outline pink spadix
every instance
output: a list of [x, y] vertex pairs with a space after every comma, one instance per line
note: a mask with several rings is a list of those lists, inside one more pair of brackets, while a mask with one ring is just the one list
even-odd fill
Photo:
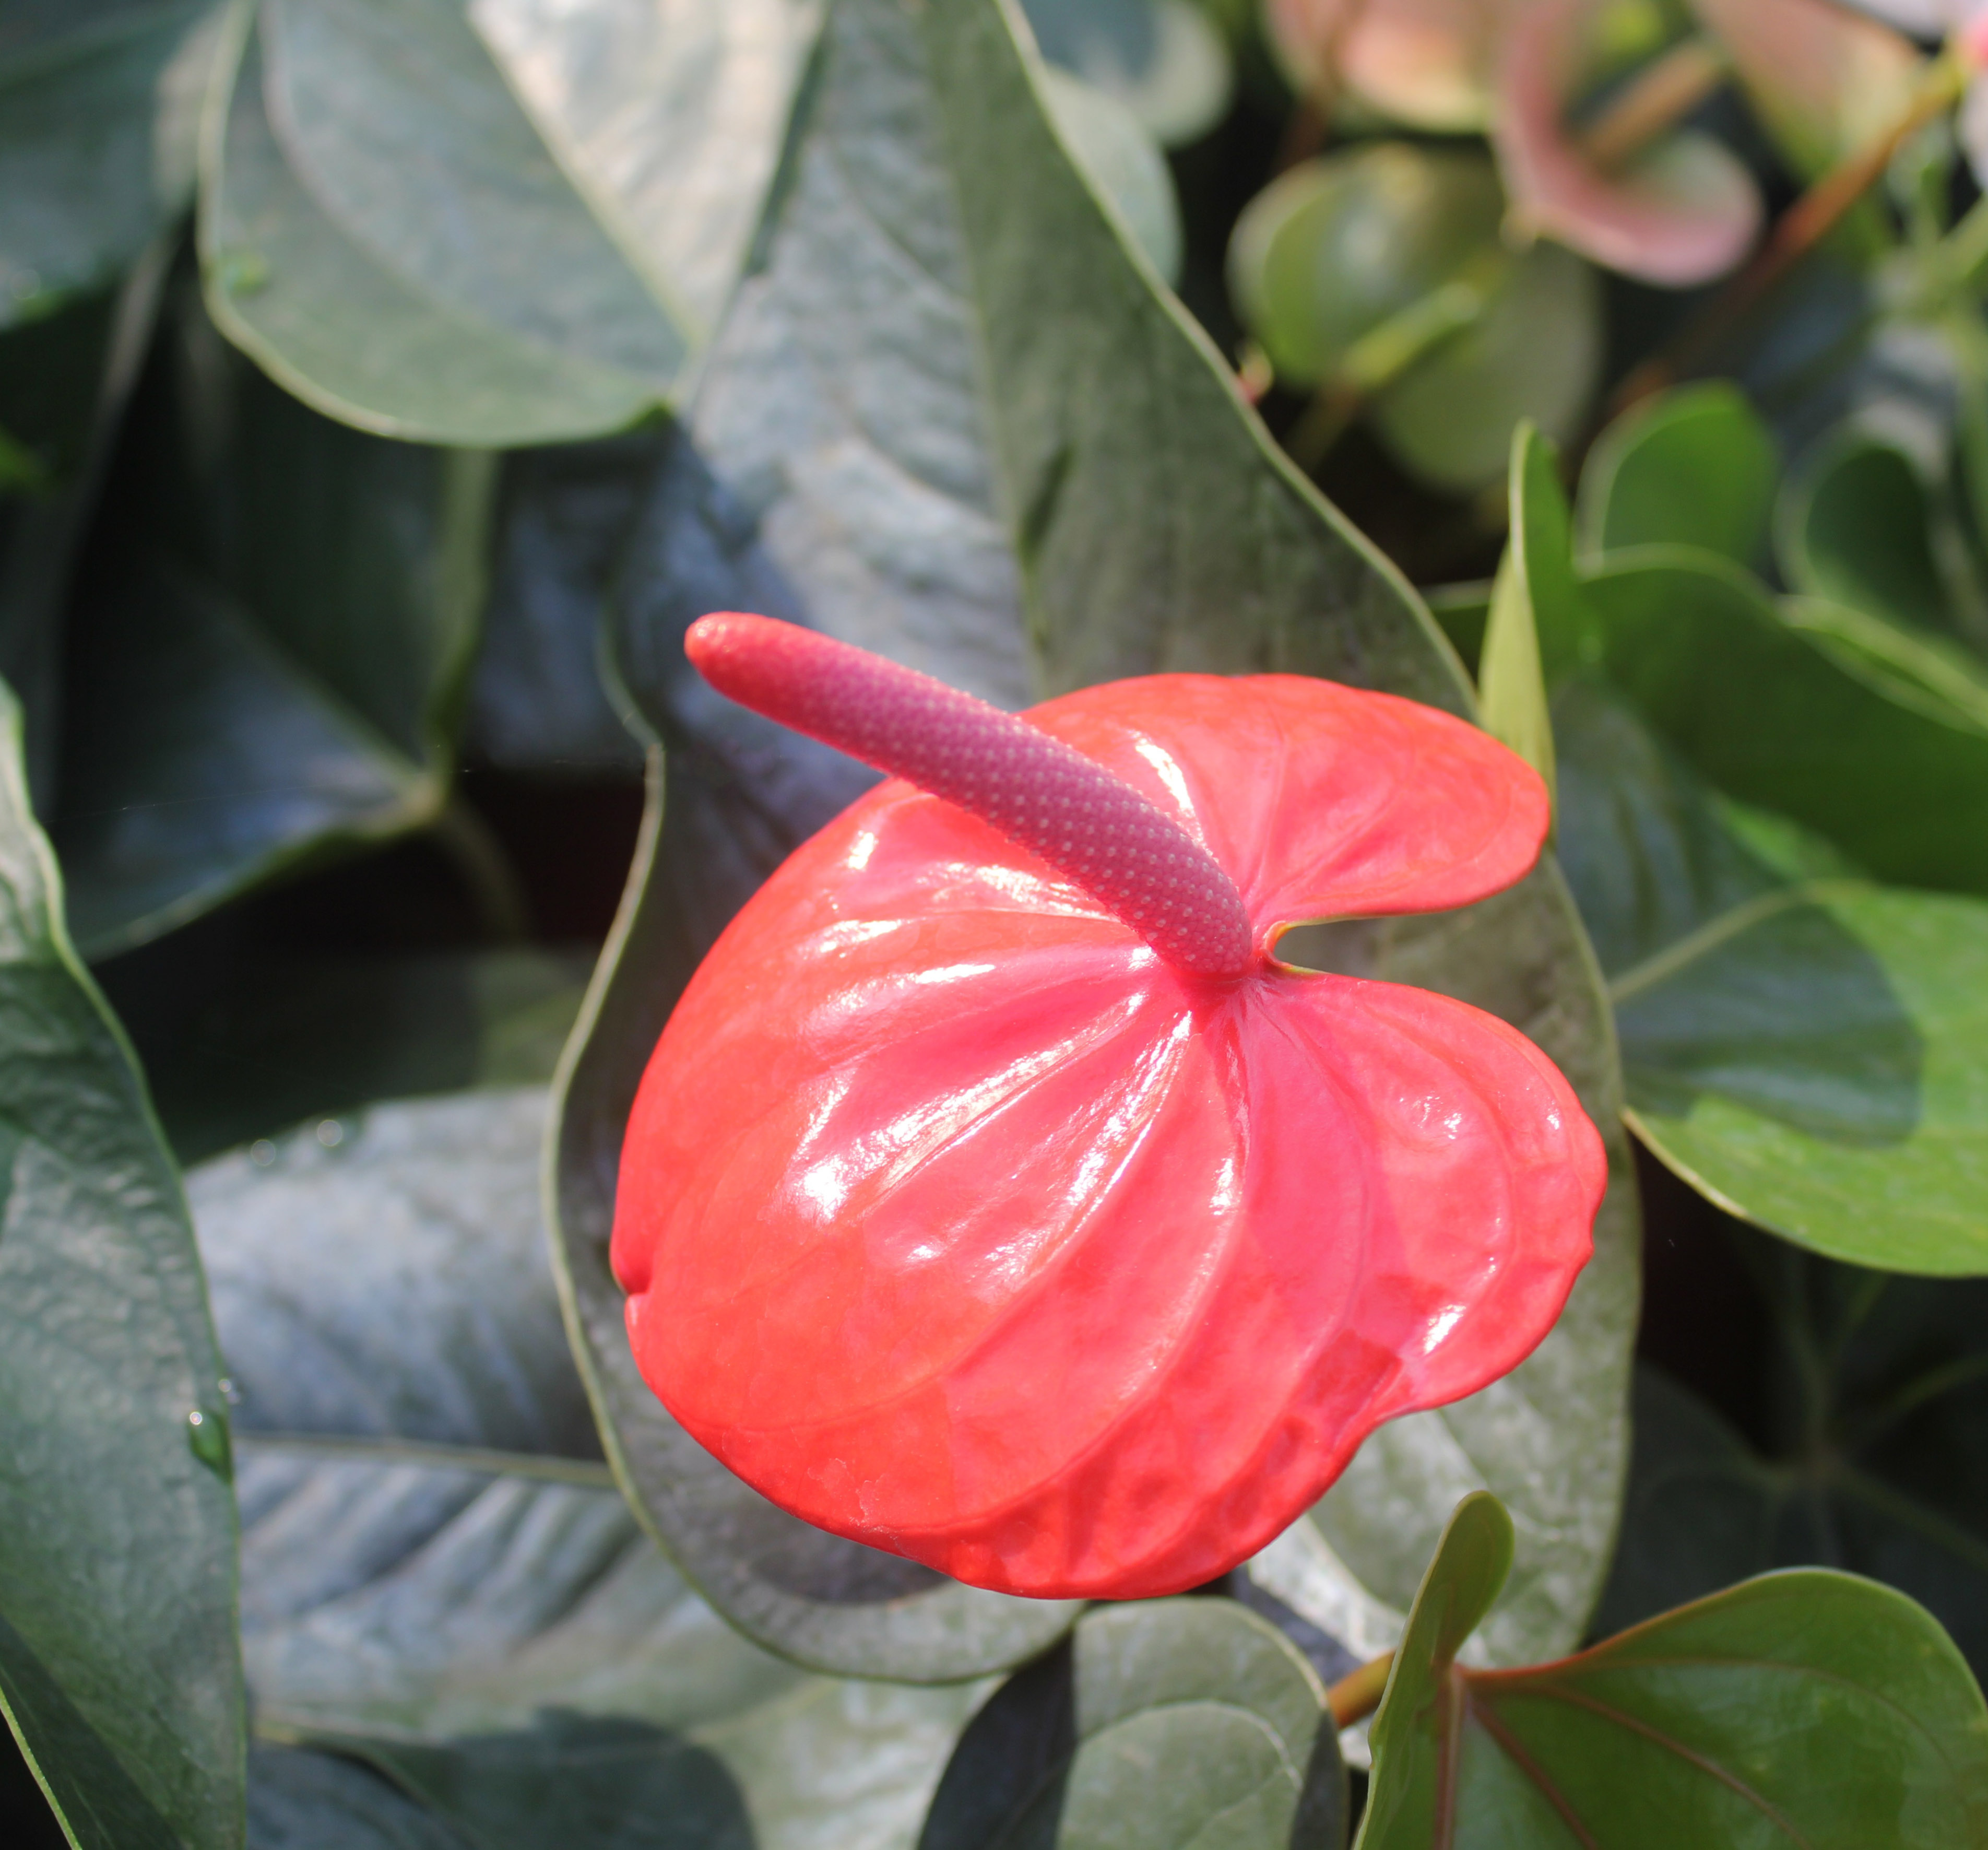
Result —
[[692, 625], [685, 641], [688, 657], [715, 688], [740, 704], [954, 803], [1031, 851], [1088, 892], [1181, 972], [1213, 978], [1241, 976], [1257, 958], [1248, 916], [1233, 880], [1187, 830], [1106, 769], [1028, 723], [925, 675], [802, 627], [758, 615], [710, 614]]

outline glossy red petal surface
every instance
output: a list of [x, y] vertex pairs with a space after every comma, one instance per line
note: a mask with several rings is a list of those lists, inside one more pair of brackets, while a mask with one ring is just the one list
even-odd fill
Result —
[[[1598, 1137], [1548, 1060], [1503, 1023], [1426, 992], [1263, 967], [1238, 982], [1184, 979], [1076, 888], [961, 811], [894, 782], [864, 800], [793, 857], [735, 923], [686, 992], [647, 1074], [625, 1145], [614, 1254], [642, 1372], [690, 1432], [748, 1480], [798, 1514], [981, 1585], [1044, 1595], [1159, 1594], [1209, 1578], [1268, 1541], [1326, 1486], [1378, 1421], [1466, 1394], [1516, 1365], [1550, 1327], [1587, 1253], [1605, 1168]], [[1451, 903], [1507, 884], [1530, 864], [1544, 825], [1530, 773], [1472, 729], [1404, 702], [1305, 680], [1167, 678], [1070, 695], [1036, 717], [1184, 815], [1237, 878], [1263, 935], [1288, 918]], [[1445, 861], [1437, 810], [1457, 830]]]

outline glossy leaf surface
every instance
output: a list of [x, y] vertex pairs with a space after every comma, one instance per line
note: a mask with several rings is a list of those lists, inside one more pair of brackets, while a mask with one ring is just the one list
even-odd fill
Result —
[[1878, 1842], [1919, 1847], [1968, 1842], [1988, 1824], [1988, 1707], [1961, 1656], [1929, 1614], [1892, 1589], [1845, 1575], [1814, 1571], [1767, 1576], [1655, 1619], [1562, 1662], [1496, 1673], [1463, 1670], [1455, 1656], [1510, 1562], [1510, 1520], [1487, 1500], [1462, 1507], [1428, 1573], [1373, 1731], [1376, 1765], [1359, 1850], [1424, 1850], [1425, 1846], [1621, 1845], [1628, 1850], [1690, 1842], [1766, 1848], [1790, 1841], [1847, 1850]]
[[881, 1847], [909, 1845], [955, 1735], [979, 1692], [895, 1689], [814, 1679], [749, 1645], [696, 1598], [644, 1534], [594, 1454], [587, 1402], [566, 1350], [531, 1185], [547, 1101], [538, 1089], [384, 1105], [347, 1121], [328, 1148], [313, 1127], [277, 1143], [264, 1162], [245, 1152], [197, 1170], [190, 1182], [240, 1405], [245, 1651], [263, 1734], [360, 1757], [394, 1782], [397, 1795], [345, 1760], [259, 1754], [251, 1814], [342, 1846], [361, 1824], [408, 1844], [739, 1846], [814, 1848], [844, 1832]]
[[955, 1748], [919, 1839], [919, 1850], [990, 1850], [996, 1845], [1183, 1844], [1219, 1841], [1243, 1850], [1337, 1850], [1346, 1837], [1347, 1785], [1323, 1691], [1304, 1659], [1270, 1626], [1229, 1601], [1208, 1598], [1108, 1607], [1089, 1613], [1055, 1652], [1015, 1676], [977, 1715]]
[[56, 862], [30, 812], [19, 766], [18, 710], [0, 688], [0, 1004], [6, 1025], [0, 1138], [6, 1177], [0, 1240], [0, 1395], [9, 1439], [0, 1456], [0, 1705], [73, 1837], [89, 1850], [228, 1850], [241, 1843], [244, 1714], [235, 1631], [236, 1512], [228, 1483], [228, 1414], [198, 1261], [176, 1177], [123, 1038], [68, 942]]
[[[1464, 697], [1434, 635], [1373, 553], [1289, 472], [1224, 383], [1226, 369], [1134, 270], [1043, 132], [992, 18], [959, 76], [937, 93], [921, 42], [894, 9], [847, 5], [828, 42], [814, 109], [759, 271], [742, 292], [690, 422], [708, 467], [681, 452], [635, 541], [613, 651], [628, 691], [670, 744], [670, 798], [635, 881], [627, 925], [572, 1078], [561, 1145], [563, 1250], [607, 1423], [659, 1526], [725, 1609], [791, 1649], [834, 1610], [780, 1595], [736, 1537], [769, 1512], [673, 1426], [630, 1365], [605, 1251], [621, 1121], [673, 998], [730, 914], [789, 850], [862, 786], [837, 759], [740, 715], [722, 725], [681, 658], [684, 625], [712, 608], [752, 608], [806, 619], [1014, 709], [1028, 703], [1038, 672], [1053, 686], [1168, 668], [1319, 672], [1448, 705]], [[1439, 1527], [1454, 1497], [1408, 1460], [1433, 1449], [1526, 1503], [1542, 1570], [1529, 1582], [1527, 1635], [1571, 1642], [1606, 1564], [1634, 1289], [1634, 1206], [1614, 1192], [1569, 1317], [1510, 1386], [1386, 1429], [1367, 1450], [1400, 1463], [1394, 1522]], [[1601, 1122], [1612, 1122], [1614, 1084], [1600, 1005], [1552, 875], [1462, 918], [1363, 928], [1305, 962], [1463, 993], [1547, 1044]], [[1020, 164], [1032, 174], [1030, 211], [1051, 211], [1060, 265], [1008, 267], [1021, 208], [992, 178]], [[976, 123], [961, 171], [976, 178], [963, 220], [934, 110], [955, 130]], [[1157, 467], [1191, 418], [1190, 473]], [[1024, 638], [1023, 587], [1043, 623], [1039, 658]], [[893, 1642], [885, 1666], [916, 1666], [931, 1649]], [[1383, 1581], [1398, 1550], [1378, 1537], [1369, 1570]], [[992, 374], [982, 373], [975, 323], [996, 333]], [[1075, 343], [1067, 357], [1041, 337], [1051, 326]]]
[[1742, 393], [1721, 381], [1675, 391], [1614, 421], [1598, 441], [1584, 471], [1579, 494], [1580, 550], [1590, 558], [1641, 545], [1677, 543], [1700, 547], [1747, 566], [1756, 563], [1763, 545], [1779, 478], [1778, 455], [1772, 438]]
[[235, 71], [205, 147], [201, 236], [210, 302], [220, 325], [285, 384], [330, 416], [388, 435], [477, 445], [515, 445], [614, 429], [668, 399], [735, 279], [819, 12], [803, 0], [702, 7], [668, 29], [642, 10], [604, 3], [555, 15], [528, 0], [354, 7], [283, 0], [234, 31]]

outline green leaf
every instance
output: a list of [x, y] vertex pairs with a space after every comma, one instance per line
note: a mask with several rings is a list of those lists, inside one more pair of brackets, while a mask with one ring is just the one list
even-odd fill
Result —
[[242, 1434], [403, 1439], [459, 1448], [594, 1460], [600, 1456], [590, 1411], [569, 1355], [543, 1243], [536, 1178], [548, 1110], [545, 1091], [536, 1086], [374, 1106], [213, 1160], [191, 1172], [188, 1182]]
[[168, 228], [191, 194], [192, 125], [215, 45], [212, 0], [156, 0], [134, 5], [82, 0], [57, 16], [10, 22], [5, 56], [0, 56], [0, 327], [41, 316], [72, 294], [112, 287], [146, 246]]
[[102, 665], [78, 680], [68, 714], [54, 834], [73, 887], [76, 935], [87, 953], [101, 955], [154, 938], [317, 851], [380, 840], [434, 820], [442, 806], [453, 722], [481, 603], [493, 462], [487, 455], [426, 450], [360, 435], [310, 413], [228, 352], [189, 300], [169, 322], [159, 361], [140, 395], [111, 526], [99, 535], [99, 566], [80, 587], [71, 661]]
[[0, 675], [14, 690], [22, 707], [30, 790], [45, 807], [53, 803], [63, 668], [63, 617], [82, 543], [115, 445], [123, 412], [150, 341], [169, 256], [167, 245], [155, 241], [118, 289], [79, 299], [52, 313], [0, 333], [0, 427], [15, 448], [19, 493], [0, 495]]
[[243, 1706], [235, 1632], [236, 1516], [228, 1480], [227, 1414], [198, 1261], [178, 1185], [121, 1034], [67, 942], [56, 864], [30, 813], [19, 763], [18, 709], [0, 687], [0, 997], [8, 1053], [0, 1074], [0, 1408], [10, 1439], [0, 1458], [0, 1706], [74, 1840], [90, 1850], [228, 1850], [242, 1842]]
[[1503, 198], [1491, 163], [1475, 151], [1379, 140], [1290, 167], [1252, 201], [1238, 220], [1228, 249], [1229, 289], [1240, 318], [1269, 354], [1280, 380], [1295, 387], [1319, 386], [1338, 372], [1359, 339], [1406, 312], [1498, 249]]
[[1770, 1316], [1760, 1355], [1764, 1425], [1757, 1443], [1734, 1431], [1723, 1416], [1653, 1367], [1639, 1368], [1635, 1396], [1635, 1456], [1619, 1554], [1598, 1622], [1614, 1629], [1768, 1568], [1814, 1564], [1865, 1573], [1892, 1585], [1932, 1609], [1980, 1673], [1988, 1664], [1988, 1374], [1983, 1319], [1988, 1284], [1904, 1278], [1837, 1265], [1753, 1236], [1740, 1253], [1757, 1280]]
[[1780, 473], [1779, 455], [1773, 439], [1743, 393], [1725, 381], [1712, 381], [1665, 393], [1616, 419], [1598, 440], [1584, 469], [1578, 495], [1581, 550], [1592, 557], [1645, 544], [1679, 543], [1699, 546], [1749, 566], [1757, 561], [1764, 543]]
[[649, 429], [589, 443], [517, 452], [505, 458], [498, 515], [492, 587], [468, 698], [465, 745], [475, 756], [503, 768], [561, 776], [641, 775], [642, 749], [629, 736], [603, 685], [597, 644], [650, 485], [674, 441], [666, 430]]
[[1511, 538], [1495, 586], [1478, 671], [1481, 719], [1486, 729], [1530, 764], [1554, 793], [1556, 779], [1553, 729], [1548, 705], [1544, 654], [1571, 654], [1581, 632], [1580, 590], [1572, 565], [1570, 512], [1557, 476], [1557, 452], [1528, 420], [1513, 433], [1510, 488]]
[[1372, 1731], [1376, 1764], [1358, 1850], [1480, 1850], [1513, 1843], [1570, 1850], [1603, 1842], [1630, 1850], [1698, 1843], [1767, 1848], [1791, 1842], [1843, 1850], [1882, 1842], [1929, 1846], [1971, 1842], [1988, 1827], [1988, 1706], [1962, 1657], [1929, 1613], [1893, 1590], [1841, 1574], [1810, 1571], [1770, 1575], [1655, 1619], [1568, 1660], [1522, 1671], [1470, 1672], [1455, 1655], [1510, 1560], [1511, 1527], [1496, 1506], [1464, 1506], [1430, 1568]]
[[1170, 285], [1178, 282], [1183, 255], [1184, 232], [1171, 172], [1160, 150], [1131, 110], [1114, 94], [1053, 68], [1042, 73], [1043, 97], [1071, 158], [1094, 183], [1101, 197], [1121, 216], [1134, 244], [1143, 252], [1157, 273]]
[[1192, 0], [1023, 0], [1023, 10], [1044, 58], [1124, 104], [1154, 138], [1168, 147], [1194, 141], [1212, 129], [1227, 110], [1234, 86], [1233, 66], [1226, 40], [1205, 11]]
[[[683, 626], [710, 608], [758, 608], [871, 645], [1011, 708], [1047, 689], [1164, 668], [1317, 672], [1461, 709], [1468, 698], [1451, 658], [1398, 577], [1295, 473], [1238, 399], [1219, 357], [1121, 244], [1046, 126], [1005, 15], [975, 0], [927, 9], [925, 40], [884, 0], [851, 0], [837, 12], [764, 254], [720, 337], [683, 447], [659, 481], [651, 515], [631, 553], [610, 650], [631, 706], [668, 749], [668, 803], [652, 803], [643, 854], [568, 1076], [558, 1172], [562, 1259], [604, 1427], [651, 1517], [707, 1595], [756, 1635], [820, 1663], [832, 1608], [782, 1595], [733, 1540], [733, 1523], [772, 1519], [674, 1429], [631, 1366], [607, 1251], [621, 1124], [673, 999], [721, 926], [787, 851], [864, 784], [845, 762], [717, 702], [681, 660]], [[1583, 1625], [1608, 1550], [1636, 1286], [1634, 1201], [1618, 1188], [1598, 1230], [1600, 1255], [1531, 1372], [1444, 1415], [1401, 1422], [1366, 1448], [1399, 1484], [1361, 1558], [1391, 1588], [1401, 1524], [1440, 1526], [1456, 1472], [1489, 1475], [1526, 1503], [1539, 1545], [1517, 1622], [1523, 1634], [1570, 1642]], [[1460, 993], [1537, 1034], [1609, 1127], [1619, 1112], [1604, 1006], [1557, 878], [1544, 871], [1513, 895], [1460, 917], [1359, 928], [1336, 966]], [[836, 1664], [915, 1675], [934, 1647], [909, 1642]], [[876, 1652], [874, 1619], [839, 1630], [837, 1650]], [[1053, 267], [1004, 259], [1022, 248], [1057, 251]]]
[[1486, 1615], [1511, 1571], [1515, 1537], [1510, 1518], [1495, 1497], [1479, 1492], [1462, 1500], [1445, 1527], [1415, 1596], [1369, 1737], [1375, 1761], [1355, 1850], [1392, 1850], [1427, 1844], [1434, 1850], [1448, 1850], [1454, 1840], [1456, 1754], [1452, 1740], [1460, 1723], [1462, 1680], [1456, 1663], [1458, 1653]]
[[1587, 580], [1587, 603], [1598, 615], [1592, 647], [1607, 677], [1702, 775], [1729, 796], [1786, 814], [1827, 836], [1873, 875], [1902, 884], [1965, 892], [1988, 892], [1988, 729], [1959, 711], [1944, 712], [1902, 678], [1785, 617], [1756, 580], [1729, 563], [1690, 549], [1662, 547], [1615, 556]]
[[617, 8], [554, 8], [521, 0], [332, 5], [322, 0], [269, 0], [257, 24], [244, 12], [234, 31], [236, 67], [208, 127], [200, 242], [215, 320], [288, 387], [330, 416], [387, 435], [485, 446], [532, 443], [618, 428], [668, 399], [695, 355], [742, 259], [760, 194], [773, 171], [781, 115], [805, 56], [816, 9], [800, 0], [756, 0], [742, 19], [710, 6], [688, 23]]
[[1529, 418], [1557, 443], [1572, 443], [1580, 434], [1599, 380], [1603, 359], [1604, 317], [1601, 281], [1595, 270], [1558, 245], [1541, 242], [1511, 264], [1488, 294], [1482, 313], [1374, 398], [1369, 418], [1375, 434], [1405, 469], [1432, 488], [1456, 494], [1468, 494], [1496, 482], [1505, 470], [1513, 430]]
[[1817, 1251], [1897, 1270], [1955, 1273], [1988, 1270], [1980, 1204], [1988, 1186], [1988, 907], [1975, 900], [1880, 888], [1858, 880], [1797, 827], [1724, 805], [1614, 696], [1579, 679], [1564, 687], [1554, 707], [1562, 767], [1561, 853], [1612, 987], [1632, 1125], [1668, 1165], [1721, 1205]]
[[1346, 1777], [1320, 1684], [1303, 1658], [1267, 1623], [1227, 1600], [1177, 1599], [1099, 1608], [1080, 1621], [1070, 1639], [1006, 1683], [967, 1728], [946, 1770], [919, 1841], [919, 1850], [992, 1850], [992, 1847], [1223, 1844], [1242, 1850], [1337, 1850], [1347, 1830]]
[[1818, 1252], [1899, 1272], [1988, 1273], [1988, 1232], [1980, 1213], [1988, 1179], [1988, 905], [1975, 901], [1833, 881], [1796, 886], [1725, 915], [1614, 982], [1633, 1125], [1667, 1162], [1715, 1199]]
[[[343, 1121], [205, 1165], [190, 1181], [239, 1412], [245, 1651], [262, 1734], [363, 1758], [421, 1804], [380, 1827], [482, 1846], [816, 1845], [825, 1838], [908, 1847], [957, 1730], [982, 1693], [844, 1684], [812, 1676], [749, 1644], [702, 1602], [646, 1537], [598, 1459], [586, 1395], [573, 1370], [541, 1240], [534, 1176], [547, 1100], [537, 1089], [384, 1105]], [[313, 1761], [292, 1807], [300, 1829], [349, 1808], [370, 1818], [380, 1797], [342, 1763]]]
[[1825, 442], [1790, 480], [1782, 495], [1777, 519], [1777, 550], [1782, 568], [1793, 588], [1812, 596], [1922, 628], [1942, 630], [1949, 626], [1948, 591], [1932, 547], [1932, 502], [1914, 462], [1895, 444], [1848, 428]]
[[350, 1759], [326, 1754], [259, 1743], [250, 1749], [248, 1821], [249, 1850], [470, 1850], [463, 1838], [398, 1791], [381, 1775]]

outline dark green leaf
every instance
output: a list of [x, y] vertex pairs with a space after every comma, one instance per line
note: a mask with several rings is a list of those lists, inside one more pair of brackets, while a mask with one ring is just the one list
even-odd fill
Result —
[[1932, 546], [1932, 499], [1912, 459], [1891, 442], [1850, 431], [1827, 442], [1788, 482], [1778, 514], [1778, 552], [1790, 585], [1799, 591], [1890, 619], [1936, 631], [1949, 627], [1949, 598]]
[[250, 1749], [248, 1811], [248, 1850], [470, 1850], [462, 1838], [394, 1787], [383, 1776], [351, 1760], [330, 1754], [269, 1745], [257, 1745]]
[[[743, 291], [691, 421], [707, 465], [679, 451], [631, 558], [613, 650], [630, 702], [669, 743], [669, 803], [656, 813], [570, 1081], [560, 1137], [562, 1252], [604, 1423], [654, 1518], [708, 1595], [759, 1635], [821, 1662], [832, 1606], [782, 1592], [737, 1539], [752, 1522], [755, 1550], [794, 1537], [669, 1423], [631, 1365], [607, 1253], [621, 1123], [668, 1007], [718, 930], [789, 847], [861, 785], [832, 756], [715, 701], [681, 661], [682, 628], [704, 610], [739, 607], [818, 624], [1013, 707], [1047, 688], [1161, 668], [1312, 671], [1461, 708], [1455, 666], [1395, 576], [1288, 466], [1236, 398], [1225, 366], [1121, 248], [1044, 127], [1003, 18], [975, 0], [928, 13], [934, 65], [894, 7], [862, 0], [840, 10], [762, 266]], [[1270, 1590], [1329, 1630], [1354, 1606], [1390, 1642], [1413, 1586], [1398, 1587], [1401, 1530], [1435, 1534], [1454, 1495], [1489, 1476], [1526, 1506], [1535, 1554], [1511, 1618], [1514, 1649], [1570, 1643], [1584, 1623], [1608, 1551], [1635, 1289], [1634, 1201], [1618, 1189], [1598, 1230], [1599, 1250], [1565, 1322], [1513, 1384], [1379, 1435], [1354, 1467], [1381, 1479], [1323, 1507], [1369, 1585], [1352, 1578], [1310, 1524], [1292, 1531], [1297, 1557]], [[1543, 872], [1516, 893], [1462, 918], [1364, 928], [1320, 952], [1343, 967], [1451, 990], [1516, 1021], [1543, 1040], [1610, 1126], [1618, 1110], [1603, 1005], [1556, 878]], [[921, 1650], [908, 1642], [843, 1663], [916, 1675]], [[837, 1649], [876, 1651], [875, 1623], [853, 1609]], [[1061, 255], [1053, 271], [1002, 259], [1040, 235]], [[930, 126], [932, 112], [958, 137], [950, 157]]]
[[1372, 1732], [1376, 1764], [1360, 1850], [1483, 1850], [1518, 1842], [1550, 1850], [1609, 1844], [1628, 1850], [1668, 1850], [1681, 1843], [1856, 1850], [1875, 1844], [1935, 1847], [1970, 1842], [1988, 1828], [1988, 1708], [1959, 1652], [1926, 1612], [1892, 1589], [1841, 1574], [1814, 1571], [1770, 1575], [1662, 1617], [1567, 1661], [1517, 1672], [1468, 1672], [1455, 1655], [1510, 1561], [1510, 1527], [1499, 1510], [1465, 1505], [1430, 1568]]
[[1054, 1846], [1219, 1845], [1251, 1850], [1338, 1850], [1347, 1830], [1346, 1778], [1320, 1685], [1303, 1657], [1268, 1624], [1227, 1600], [1195, 1599], [1143, 1602], [1094, 1610], [1054, 1652], [1013, 1677], [973, 1720], [953, 1754], [918, 1842], [921, 1850], [1054, 1850]]
[[1674, 1601], [1704, 1595], [1738, 1578], [1775, 1567], [1816, 1564], [1871, 1574], [1919, 1599], [1943, 1622], [1979, 1672], [1988, 1666], [1988, 1283], [1903, 1278], [1839, 1266], [1754, 1236], [1741, 1253], [1758, 1279], [1773, 1319], [1763, 1353], [1763, 1424], [1757, 1446], [1732, 1429], [1721, 1415], [1653, 1369], [1640, 1371], [1636, 1395], [1636, 1456], [1620, 1552], [1601, 1618], [1608, 1626], [1630, 1624]]
[[12, 448], [15, 478], [0, 495], [0, 673], [22, 703], [30, 790], [45, 810], [55, 804], [64, 617], [79, 546], [108, 465], [127, 400], [148, 348], [166, 272], [168, 251], [163, 240], [151, 245], [118, 289], [87, 298], [0, 335], [0, 434]]
[[61, 16], [19, 22], [11, 19], [0, 67], [0, 327], [43, 314], [73, 293], [109, 288], [181, 210], [191, 191], [194, 125], [214, 47], [215, 6], [208, 0], [161, 0], [122, 6], [83, 0]]
[[1229, 107], [1234, 73], [1227, 43], [1205, 12], [1192, 0], [1023, 0], [1023, 9], [1044, 58], [1126, 104], [1151, 136], [1168, 146], [1192, 141], [1212, 129]]
[[1988, 725], [1933, 703], [1898, 678], [1785, 617], [1756, 581], [1727, 562], [1687, 548], [1655, 548], [1614, 556], [1587, 580], [1587, 602], [1598, 615], [1593, 648], [1609, 679], [1702, 776], [1729, 796], [1787, 814], [1829, 837], [1871, 874], [1903, 884], [1966, 892], [1988, 892]]
[[67, 942], [56, 865], [30, 813], [19, 764], [18, 713], [0, 687], [0, 999], [8, 1054], [0, 1077], [0, 1403], [10, 1439], [0, 1455], [0, 1703], [76, 1841], [93, 1850], [228, 1850], [242, 1842], [243, 1708], [234, 1629], [236, 1517], [228, 1480], [227, 1413], [198, 1262], [176, 1178], [121, 1035]]
[[1583, 472], [1578, 502], [1581, 549], [1591, 557], [1640, 545], [1674, 543], [1699, 546], [1749, 566], [1756, 563], [1764, 543], [1780, 473], [1779, 456], [1773, 439], [1743, 394], [1729, 383], [1713, 381], [1666, 393], [1617, 419], [1598, 439]]
[[1988, 907], [1975, 900], [1878, 888], [1859, 880], [1797, 826], [1721, 802], [1615, 698], [1578, 678], [1563, 687], [1554, 707], [1562, 762], [1561, 853], [1612, 986], [1632, 1125], [1668, 1164], [1720, 1204], [1818, 1251], [1902, 1271], [1988, 1271], [1988, 1236], [1980, 1214], [1988, 1172]]
[[[377, 1099], [548, 1082], [580, 1007], [591, 961], [583, 952], [412, 953], [374, 957], [245, 953], [230, 955], [225, 986], [180, 1031], [157, 1037], [147, 1057], [162, 1122], [179, 1159], [191, 1164], [254, 1139], [272, 1137], [307, 1118], [336, 1117]], [[131, 981], [169, 984], [173, 976], [140, 966]]]
[[646, 495], [674, 440], [667, 431], [648, 430], [591, 443], [516, 452], [506, 458], [499, 502], [492, 590], [468, 697], [465, 744], [478, 757], [502, 767], [568, 776], [622, 773], [638, 777], [642, 756], [603, 686], [598, 641]]
[[434, 820], [442, 803], [451, 731], [480, 606], [493, 465], [488, 455], [421, 449], [344, 430], [288, 398], [228, 351], [188, 299], [170, 321], [154, 369], [133, 412], [136, 428], [113, 485], [114, 523], [101, 533], [79, 596], [56, 837], [73, 885], [78, 940], [94, 955], [144, 942], [324, 847], [378, 840]]

